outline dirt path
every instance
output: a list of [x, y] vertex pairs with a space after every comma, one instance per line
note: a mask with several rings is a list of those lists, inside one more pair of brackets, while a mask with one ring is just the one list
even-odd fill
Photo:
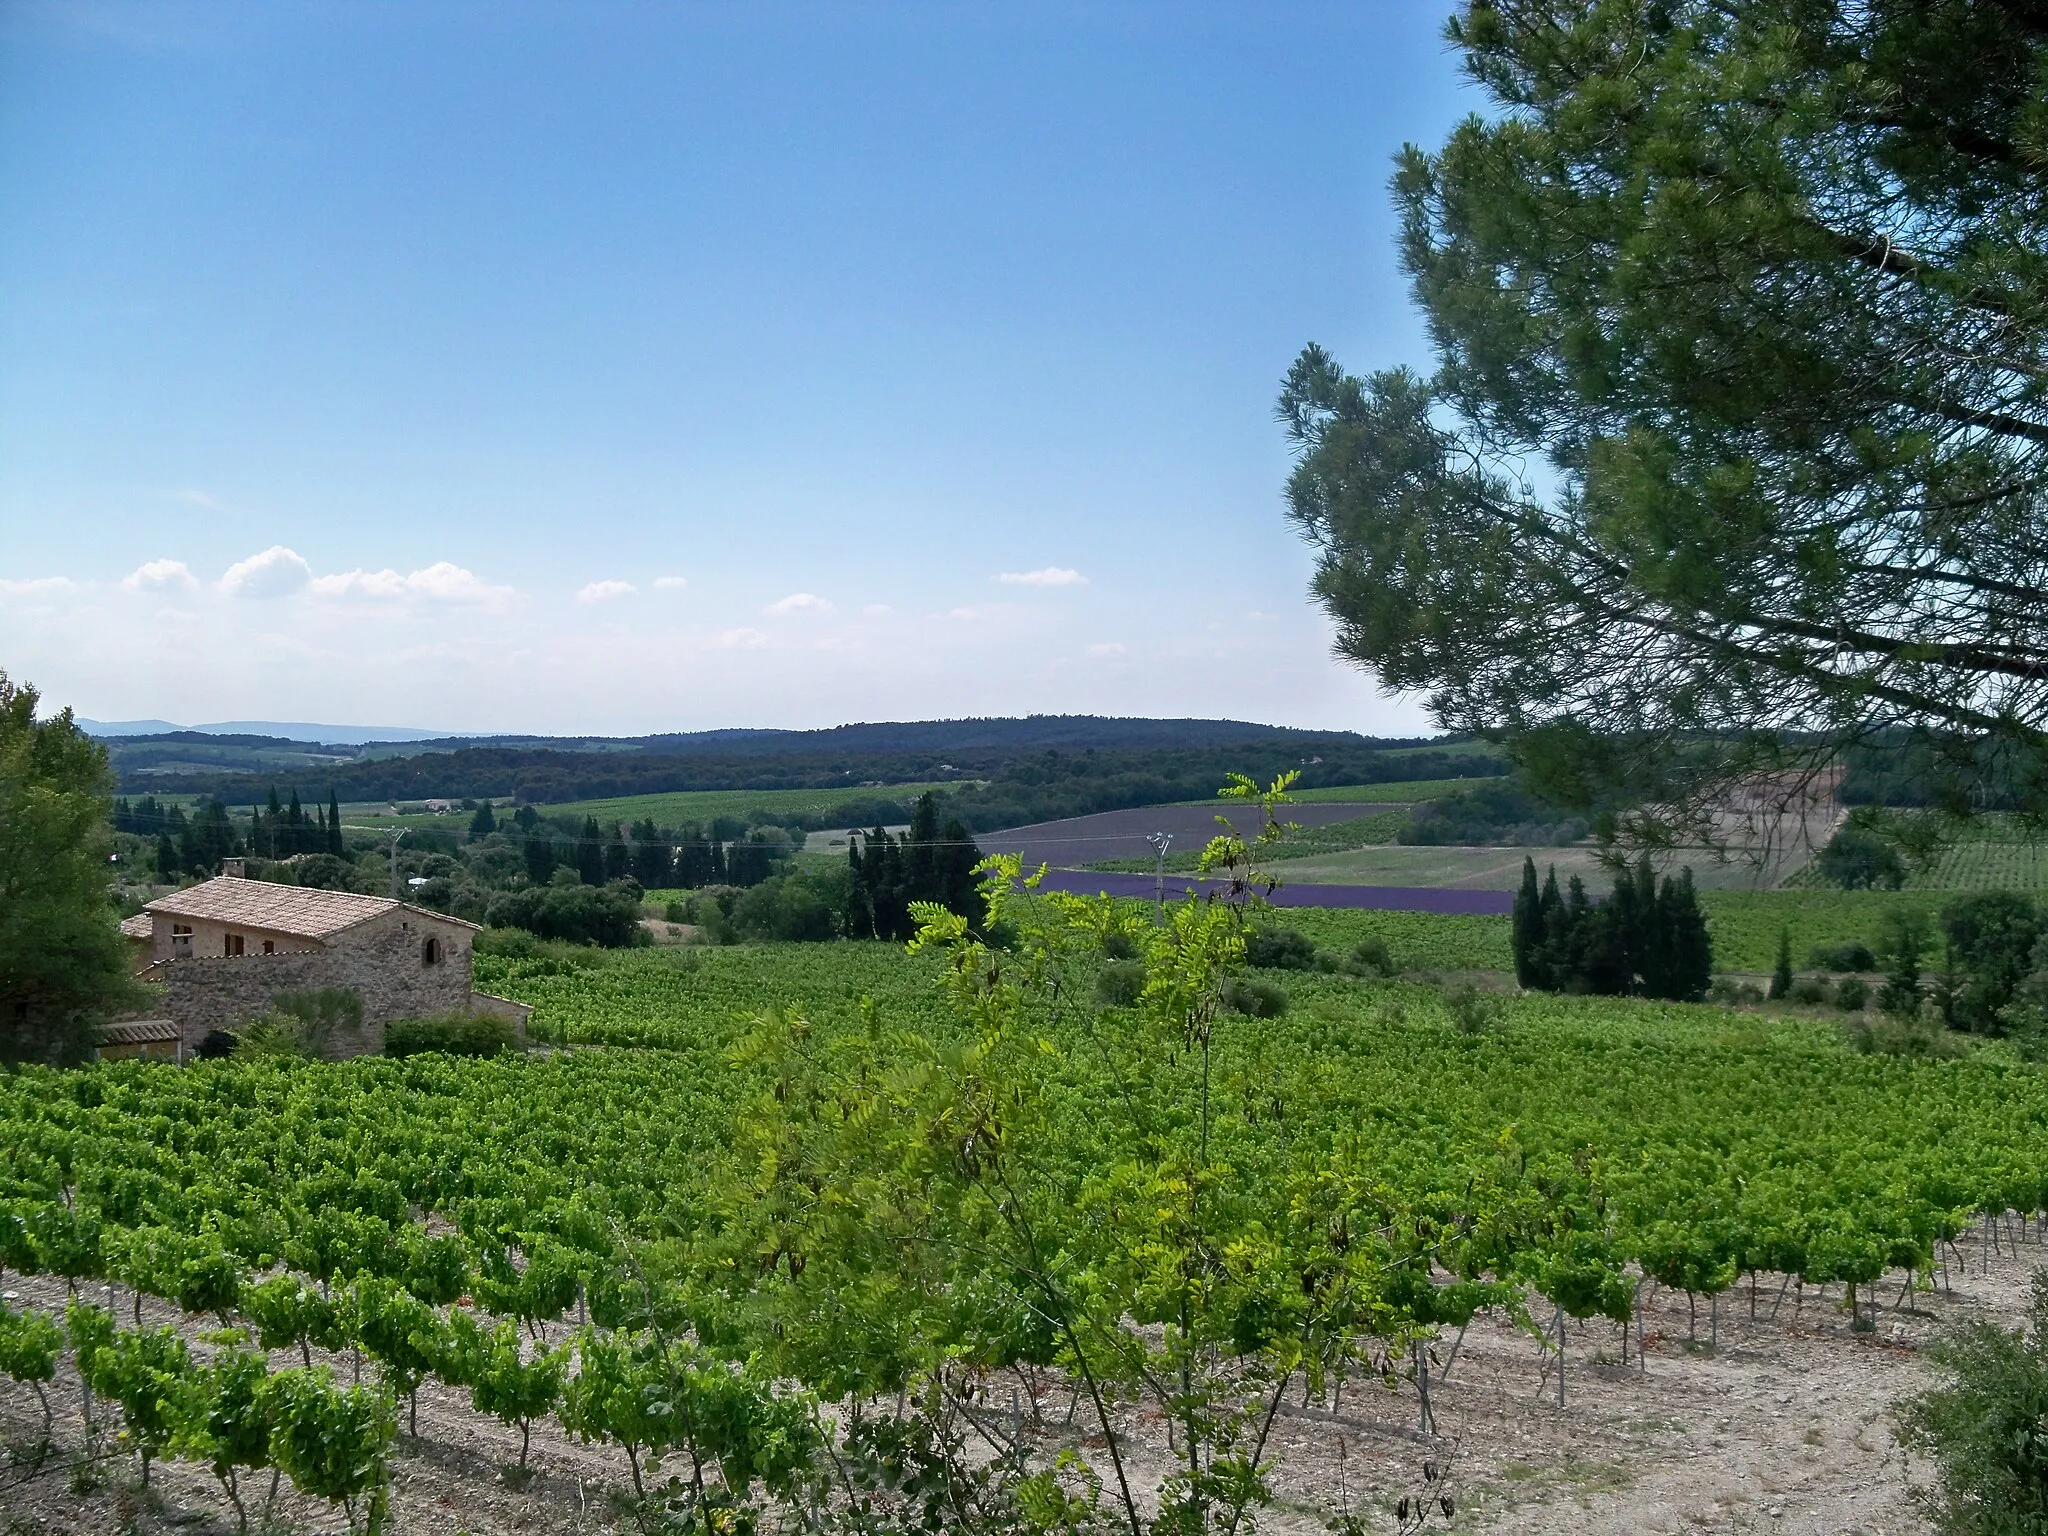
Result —
[[[1391, 1504], [1403, 1494], [1450, 1492], [1459, 1531], [1561, 1536], [1770, 1531], [1790, 1536], [1894, 1536], [1926, 1530], [1911, 1502], [1908, 1467], [1893, 1438], [1889, 1406], [1928, 1380], [1917, 1351], [1947, 1322], [1983, 1316], [2018, 1325], [2032, 1272], [2048, 1260], [2038, 1233], [1982, 1262], [1981, 1241], [1966, 1240], [1967, 1272], [1950, 1271], [1953, 1291], [1920, 1292], [1895, 1311], [1900, 1276], [1883, 1288], [1875, 1333], [1851, 1333], [1837, 1286], [1824, 1295], [1763, 1283], [1752, 1324], [1746, 1282], [1721, 1300], [1715, 1349], [1708, 1307], [1699, 1308], [1699, 1343], [1690, 1346], [1684, 1294], [1650, 1289], [1645, 1302], [1646, 1369], [1631, 1339], [1624, 1369], [1620, 1330], [1602, 1321], [1570, 1328], [1563, 1407], [1532, 1338], [1491, 1317], [1475, 1321], [1431, 1395], [1437, 1434], [1419, 1433], [1415, 1388], [1352, 1384], [1339, 1399], [1287, 1405], [1274, 1429], [1279, 1505], [1260, 1522], [1264, 1530], [1309, 1536], [1345, 1507], [1366, 1517], [1367, 1530], [1392, 1529]], [[394, 1462], [393, 1532], [448, 1536], [612, 1530], [618, 1522], [608, 1495], [629, 1485], [623, 1455], [570, 1442], [552, 1424], [534, 1429], [531, 1482], [516, 1488], [504, 1469], [517, 1459], [518, 1432], [473, 1413], [465, 1394], [430, 1385], [419, 1399], [420, 1439], [401, 1436]], [[10, 1536], [111, 1531], [221, 1533], [234, 1529], [228, 1502], [203, 1468], [159, 1464], [148, 1500], [134, 1490], [132, 1458], [110, 1458], [95, 1489], [76, 1487], [61, 1456], [36, 1476], [18, 1462], [0, 1470], [0, 1528]], [[0, 1383], [0, 1427], [16, 1446], [35, 1436], [41, 1413], [28, 1391]], [[277, 1511], [293, 1530], [342, 1532], [341, 1511], [289, 1494]], [[1160, 1476], [1168, 1451], [1156, 1414], [1132, 1421], [1140, 1475]], [[78, 1396], [68, 1375], [51, 1394], [66, 1445], [77, 1442]], [[62, 1306], [62, 1287], [12, 1280], [22, 1303]], [[1447, 1481], [1427, 1485], [1421, 1471], [1429, 1460], [1450, 1465]], [[145, 1303], [145, 1322], [177, 1321], [169, 1307]], [[1448, 1337], [1435, 1350], [1439, 1374], [1451, 1353]]]

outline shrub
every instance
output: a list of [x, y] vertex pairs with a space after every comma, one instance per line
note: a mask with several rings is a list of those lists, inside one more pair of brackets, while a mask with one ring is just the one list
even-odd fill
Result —
[[1836, 1006], [1844, 1012], [1854, 1012], [1862, 1010], [1867, 1004], [1869, 995], [1867, 984], [1860, 978], [1852, 976], [1845, 978], [1836, 985], [1834, 999]]
[[1470, 982], [1444, 991], [1443, 1001], [1453, 1025], [1461, 1034], [1473, 1036], [1495, 1032], [1505, 1020], [1505, 1001], [1499, 995], [1482, 991]]
[[1822, 880], [1845, 889], [1900, 889], [1908, 872], [1897, 850], [1871, 833], [1852, 827], [1844, 827], [1834, 835], [1816, 859], [1816, 872]]
[[1143, 962], [1135, 959], [1114, 959], [1105, 963], [1098, 974], [1095, 985], [1095, 996], [1098, 1002], [1114, 1006], [1128, 1006], [1136, 1003], [1142, 992], [1146, 979], [1146, 970]]
[[1384, 942], [1377, 938], [1365, 938], [1353, 947], [1341, 966], [1346, 973], [1359, 976], [1393, 977], [1399, 973], [1399, 967], [1391, 956]]
[[237, 1044], [236, 1036], [229, 1031], [217, 1028], [208, 1031], [195, 1049], [195, 1057], [202, 1059], [223, 1059], [233, 1054]]
[[1256, 968], [1308, 971], [1316, 969], [1317, 952], [1314, 942], [1305, 934], [1295, 929], [1275, 925], [1258, 928], [1245, 940], [1245, 964]]
[[1816, 1006], [1830, 1001], [1830, 988], [1826, 982], [1813, 978], [1801, 978], [1793, 983], [1789, 992], [1789, 998], [1793, 1003], [1804, 1006]]
[[307, 1055], [301, 1021], [289, 1015], [273, 1012], [243, 1022], [234, 1030], [232, 1054], [237, 1058], [299, 1058]]
[[486, 1015], [453, 1014], [444, 1016], [392, 1021], [385, 1030], [384, 1054], [397, 1058], [431, 1052], [467, 1057], [492, 1057], [514, 1048], [518, 1037], [511, 1022]]
[[360, 1030], [362, 1020], [362, 1001], [359, 993], [352, 988], [325, 988], [282, 992], [272, 998], [273, 1013], [297, 1020], [299, 1050], [311, 1057], [325, 1053], [336, 1032]]
[[1232, 1012], [1258, 1018], [1274, 1018], [1286, 1013], [1290, 1001], [1288, 993], [1276, 983], [1256, 978], [1234, 977], [1225, 981], [1218, 994], [1224, 1007]]
[[1139, 948], [1133, 935], [1120, 931], [1112, 931], [1103, 938], [1101, 944], [1101, 953], [1106, 960], [1119, 961], [1139, 958]]
[[290, 867], [298, 885], [306, 888], [348, 891], [355, 888], [356, 866], [347, 859], [328, 853], [302, 855], [293, 861]]
[[1961, 1055], [1967, 1048], [1962, 1039], [1935, 1020], [1884, 1014], [1875, 1017], [1860, 1013], [1842, 1020], [1840, 1026], [1845, 1042], [1858, 1053], [1937, 1059], [1947, 1059]]
[[730, 919], [734, 935], [747, 942], [814, 942], [832, 940], [840, 934], [840, 916], [846, 910], [851, 879], [846, 870], [838, 869], [772, 877], [742, 892], [731, 908]]
[[1726, 977], [1715, 979], [1708, 993], [1709, 1000], [1727, 1006], [1739, 1006], [1760, 1004], [1766, 999], [1763, 989], [1750, 982], [1739, 982]]
[[646, 932], [639, 926], [640, 887], [629, 881], [614, 881], [602, 887], [562, 884], [505, 892], [491, 899], [486, 914], [490, 927], [519, 927], [544, 938], [619, 948], [646, 942]]
[[1897, 1411], [1905, 1445], [1925, 1453], [1936, 1467], [1937, 1485], [1923, 1496], [1938, 1529], [1961, 1536], [1990, 1536], [2041, 1530], [2048, 1521], [2048, 1436], [2042, 1428], [2048, 1413], [2048, 1275], [2036, 1273], [2028, 1328], [2010, 1332], [1984, 1320], [1965, 1323], [1932, 1345], [1926, 1353], [1944, 1378], [1939, 1385], [1904, 1402]]
[[1807, 961], [1811, 969], [1840, 973], [1869, 972], [1876, 968], [1876, 959], [1869, 947], [1861, 942], [1850, 941], [1840, 943], [1819, 945], [1812, 948]]

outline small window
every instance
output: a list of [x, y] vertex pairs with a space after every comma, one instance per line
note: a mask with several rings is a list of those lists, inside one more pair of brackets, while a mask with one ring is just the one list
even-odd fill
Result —
[[242, 956], [245, 952], [245, 939], [243, 935], [230, 933], [224, 936], [224, 956]]
[[262, 944], [262, 953], [266, 955], [274, 954], [275, 950], [274, 941], [266, 940]]
[[424, 939], [422, 946], [422, 961], [424, 965], [431, 966], [441, 964], [443, 957], [442, 945], [438, 937], [430, 935]]

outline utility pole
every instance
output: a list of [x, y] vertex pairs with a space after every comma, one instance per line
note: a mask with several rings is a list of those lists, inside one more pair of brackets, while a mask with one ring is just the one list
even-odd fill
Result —
[[399, 892], [397, 857], [399, 840], [403, 837], [405, 828], [395, 828], [392, 834], [390, 853], [389, 893], [392, 900], [397, 900]]
[[1155, 897], [1158, 922], [1163, 927], [1165, 922], [1163, 900], [1164, 878], [1164, 865], [1173, 835], [1163, 832], [1154, 832], [1145, 839], [1156, 850]]

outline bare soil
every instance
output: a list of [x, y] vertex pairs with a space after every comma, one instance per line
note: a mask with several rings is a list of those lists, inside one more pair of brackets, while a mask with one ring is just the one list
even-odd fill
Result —
[[[1890, 1536], [1925, 1531], [1910, 1490], [1930, 1469], [1909, 1465], [1894, 1438], [1890, 1407], [1931, 1380], [1919, 1351], [1948, 1323], [1986, 1317], [2017, 1327], [2033, 1270], [2048, 1261], [2039, 1228], [2016, 1243], [2016, 1221], [1988, 1254], [1979, 1231], [1948, 1264], [1949, 1287], [1900, 1296], [1902, 1275], [1881, 1287], [1874, 1332], [1852, 1332], [1839, 1286], [1822, 1293], [1765, 1278], [1755, 1292], [1756, 1321], [1746, 1281], [1711, 1306], [1653, 1286], [1644, 1289], [1644, 1351], [1605, 1320], [1568, 1326], [1562, 1407], [1555, 1371], [1530, 1335], [1493, 1316], [1476, 1320], [1454, 1353], [1450, 1336], [1434, 1346], [1433, 1433], [1423, 1431], [1412, 1375], [1391, 1390], [1371, 1379], [1311, 1403], [1291, 1394], [1272, 1432], [1279, 1504], [1260, 1523], [1267, 1532], [1315, 1533], [1344, 1511], [1364, 1517], [1366, 1530], [1393, 1530], [1392, 1504], [1405, 1494], [1453, 1499], [1455, 1531], [1562, 1536], [1768, 1531], [1806, 1536]], [[419, 1438], [401, 1434], [394, 1457], [393, 1531], [445, 1536], [614, 1530], [625, 1522], [612, 1497], [631, 1486], [623, 1454], [567, 1440], [552, 1422], [534, 1428], [530, 1479], [517, 1475], [518, 1431], [473, 1413], [465, 1394], [431, 1384], [419, 1397]], [[231, 1505], [203, 1467], [157, 1463], [143, 1492], [131, 1457], [104, 1439], [97, 1462], [86, 1462], [75, 1379], [68, 1370], [51, 1391], [59, 1442], [35, 1462], [42, 1412], [28, 1389], [0, 1380], [0, 1429], [12, 1450], [0, 1474], [0, 1532], [187, 1532], [207, 1536], [235, 1529]], [[1172, 1455], [1156, 1411], [1133, 1411], [1126, 1420], [1138, 1479], [1156, 1483]], [[327, 1533], [346, 1529], [340, 1509], [294, 1495], [287, 1484], [275, 1509], [277, 1529]], [[1092, 1448], [1064, 1426], [1065, 1392], [1040, 1398], [1046, 1436]], [[1030, 1413], [1029, 1387], [992, 1379], [988, 1405]], [[62, 1286], [14, 1279], [19, 1304], [62, 1307]], [[146, 1300], [144, 1322], [180, 1321], [196, 1337], [207, 1324]], [[262, 1508], [267, 1479], [243, 1490], [253, 1512]], [[354, 1363], [345, 1355], [332, 1362], [345, 1380]], [[131, 1302], [116, 1294], [124, 1325]], [[1426, 1481], [1425, 1463], [1447, 1471]]]

